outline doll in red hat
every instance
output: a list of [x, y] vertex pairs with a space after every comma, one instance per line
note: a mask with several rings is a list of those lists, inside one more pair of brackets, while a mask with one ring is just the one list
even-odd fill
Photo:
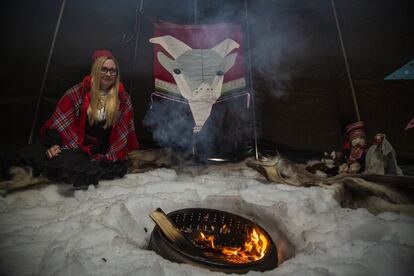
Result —
[[325, 152], [321, 162], [317, 162], [313, 164], [309, 164], [306, 168], [309, 172], [317, 174], [319, 170], [319, 176], [328, 177], [343, 173], [360, 173], [364, 171], [367, 150], [366, 141], [366, 136], [364, 128], [364, 124], [361, 120], [357, 122], [353, 123], [346, 126], [346, 135], [344, 147], [342, 151], [333, 151], [330, 153]]
[[366, 136], [363, 120], [353, 123], [346, 126], [346, 139], [344, 149], [342, 152], [337, 155], [337, 157], [343, 157], [344, 163], [339, 166], [339, 173], [361, 173], [365, 168], [365, 160], [367, 151]]

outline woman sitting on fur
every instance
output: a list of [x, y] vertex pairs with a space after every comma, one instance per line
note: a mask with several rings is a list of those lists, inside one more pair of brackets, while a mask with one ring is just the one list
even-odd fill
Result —
[[[119, 66], [111, 52], [105, 50], [95, 51], [92, 57], [93, 62], [91, 74], [85, 77], [82, 82], [69, 89], [58, 102], [54, 112], [42, 127], [40, 140], [19, 150], [14, 154], [7, 153], [6, 158], [2, 158], [2, 173], [6, 172], [12, 166], [28, 167], [35, 176], [40, 174], [54, 181], [61, 181], [72, 184], [76, 187], [84, 187], [90, 184], [97, 184], [100, 179], [112, 179], [116, 177], [123, 177], [127, 170], [127, 154], [131, 151], [138, 148], [138, 142], [135, 133], [133, 111], [131, 100], [123, 85], [120, 81]], [[9, 185], [13, 185], [13, 181], [8, 181]], [[8, 190], [14, 187], [3, 187]]]

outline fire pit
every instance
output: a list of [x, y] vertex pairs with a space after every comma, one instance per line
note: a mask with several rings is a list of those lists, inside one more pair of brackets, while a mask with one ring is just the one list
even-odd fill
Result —
[[251, 221], [243, 217], [230, 213], [212, 209], [191, 208], [178, 210], [168, 214], [167, 217], [182, 234], [185, 239], [189, 241], [194, 250], [188, 250], [179, 246], [169, 239], [158, 225], [155, 226], [150, 238], [150, 248], [165, 258], [175, 262], [192, 264], [212, 270], [230, 273], [245, 273], [251, 270], [261, 271], [270, 270], [277, 267], [278, 263], [276, 247], [268, 233], [258, 225]]

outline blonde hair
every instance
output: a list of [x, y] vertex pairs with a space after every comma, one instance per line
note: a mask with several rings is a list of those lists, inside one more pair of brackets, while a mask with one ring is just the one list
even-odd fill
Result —
[[92, 80], [90, 93], [91, 97], [90, 104], [87, 110], [89, 124], [92, 125], [96, 122], [98, 122], [98, 108], [100, 92], [100, 83], [102, 75], [101, 69], [105, 61], [109, 59], [113, 60], [117, 67], [118, 73], [116, 79], [114, 83], [108, 92], [108, 95], [106, 96], [105, 109], [105, 117], [106, 119], [104, 127], [105, 129], [115, 124], [117, 117], [119, 106], [119, 94], [120, 79], [119, 66], [118, 62], [115, 58], [111, 57], [100, 57], [95, 60], [92, 66], [91, 73]]

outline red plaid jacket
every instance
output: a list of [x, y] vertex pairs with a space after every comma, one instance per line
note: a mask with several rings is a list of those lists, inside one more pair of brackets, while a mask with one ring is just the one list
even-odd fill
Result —
[[89, 91], [91, 86], [91, 76], [86, 76], [82, 82], [69, 89], [58, 102], [54, 112], [49, 120], [46, 121], [41, 130], [41, 135], [45, 134], [46, 129], [52, 129], [57, 131], [61, 139], [61, 145], [62, 149], [80, 149], [88, 154], [93, 159], [106, 159], [114, 161], [119, 160], [126, 160], [129, 152], [138, 148], [139, 146], [135, 132], [133, 110], [131, 100], [122, 83], [120, 83], [119, 92], [119, 97], [120, 101], [118, 119], [112, 127], [109, 143], [109, 147], [108, 152], [104, 155], [99, 156], [91, 154], [90, 149], [83, 145], [85, 130], [85, 126], [87, 122], [87, 110], [90, 100], [90, 95]]

